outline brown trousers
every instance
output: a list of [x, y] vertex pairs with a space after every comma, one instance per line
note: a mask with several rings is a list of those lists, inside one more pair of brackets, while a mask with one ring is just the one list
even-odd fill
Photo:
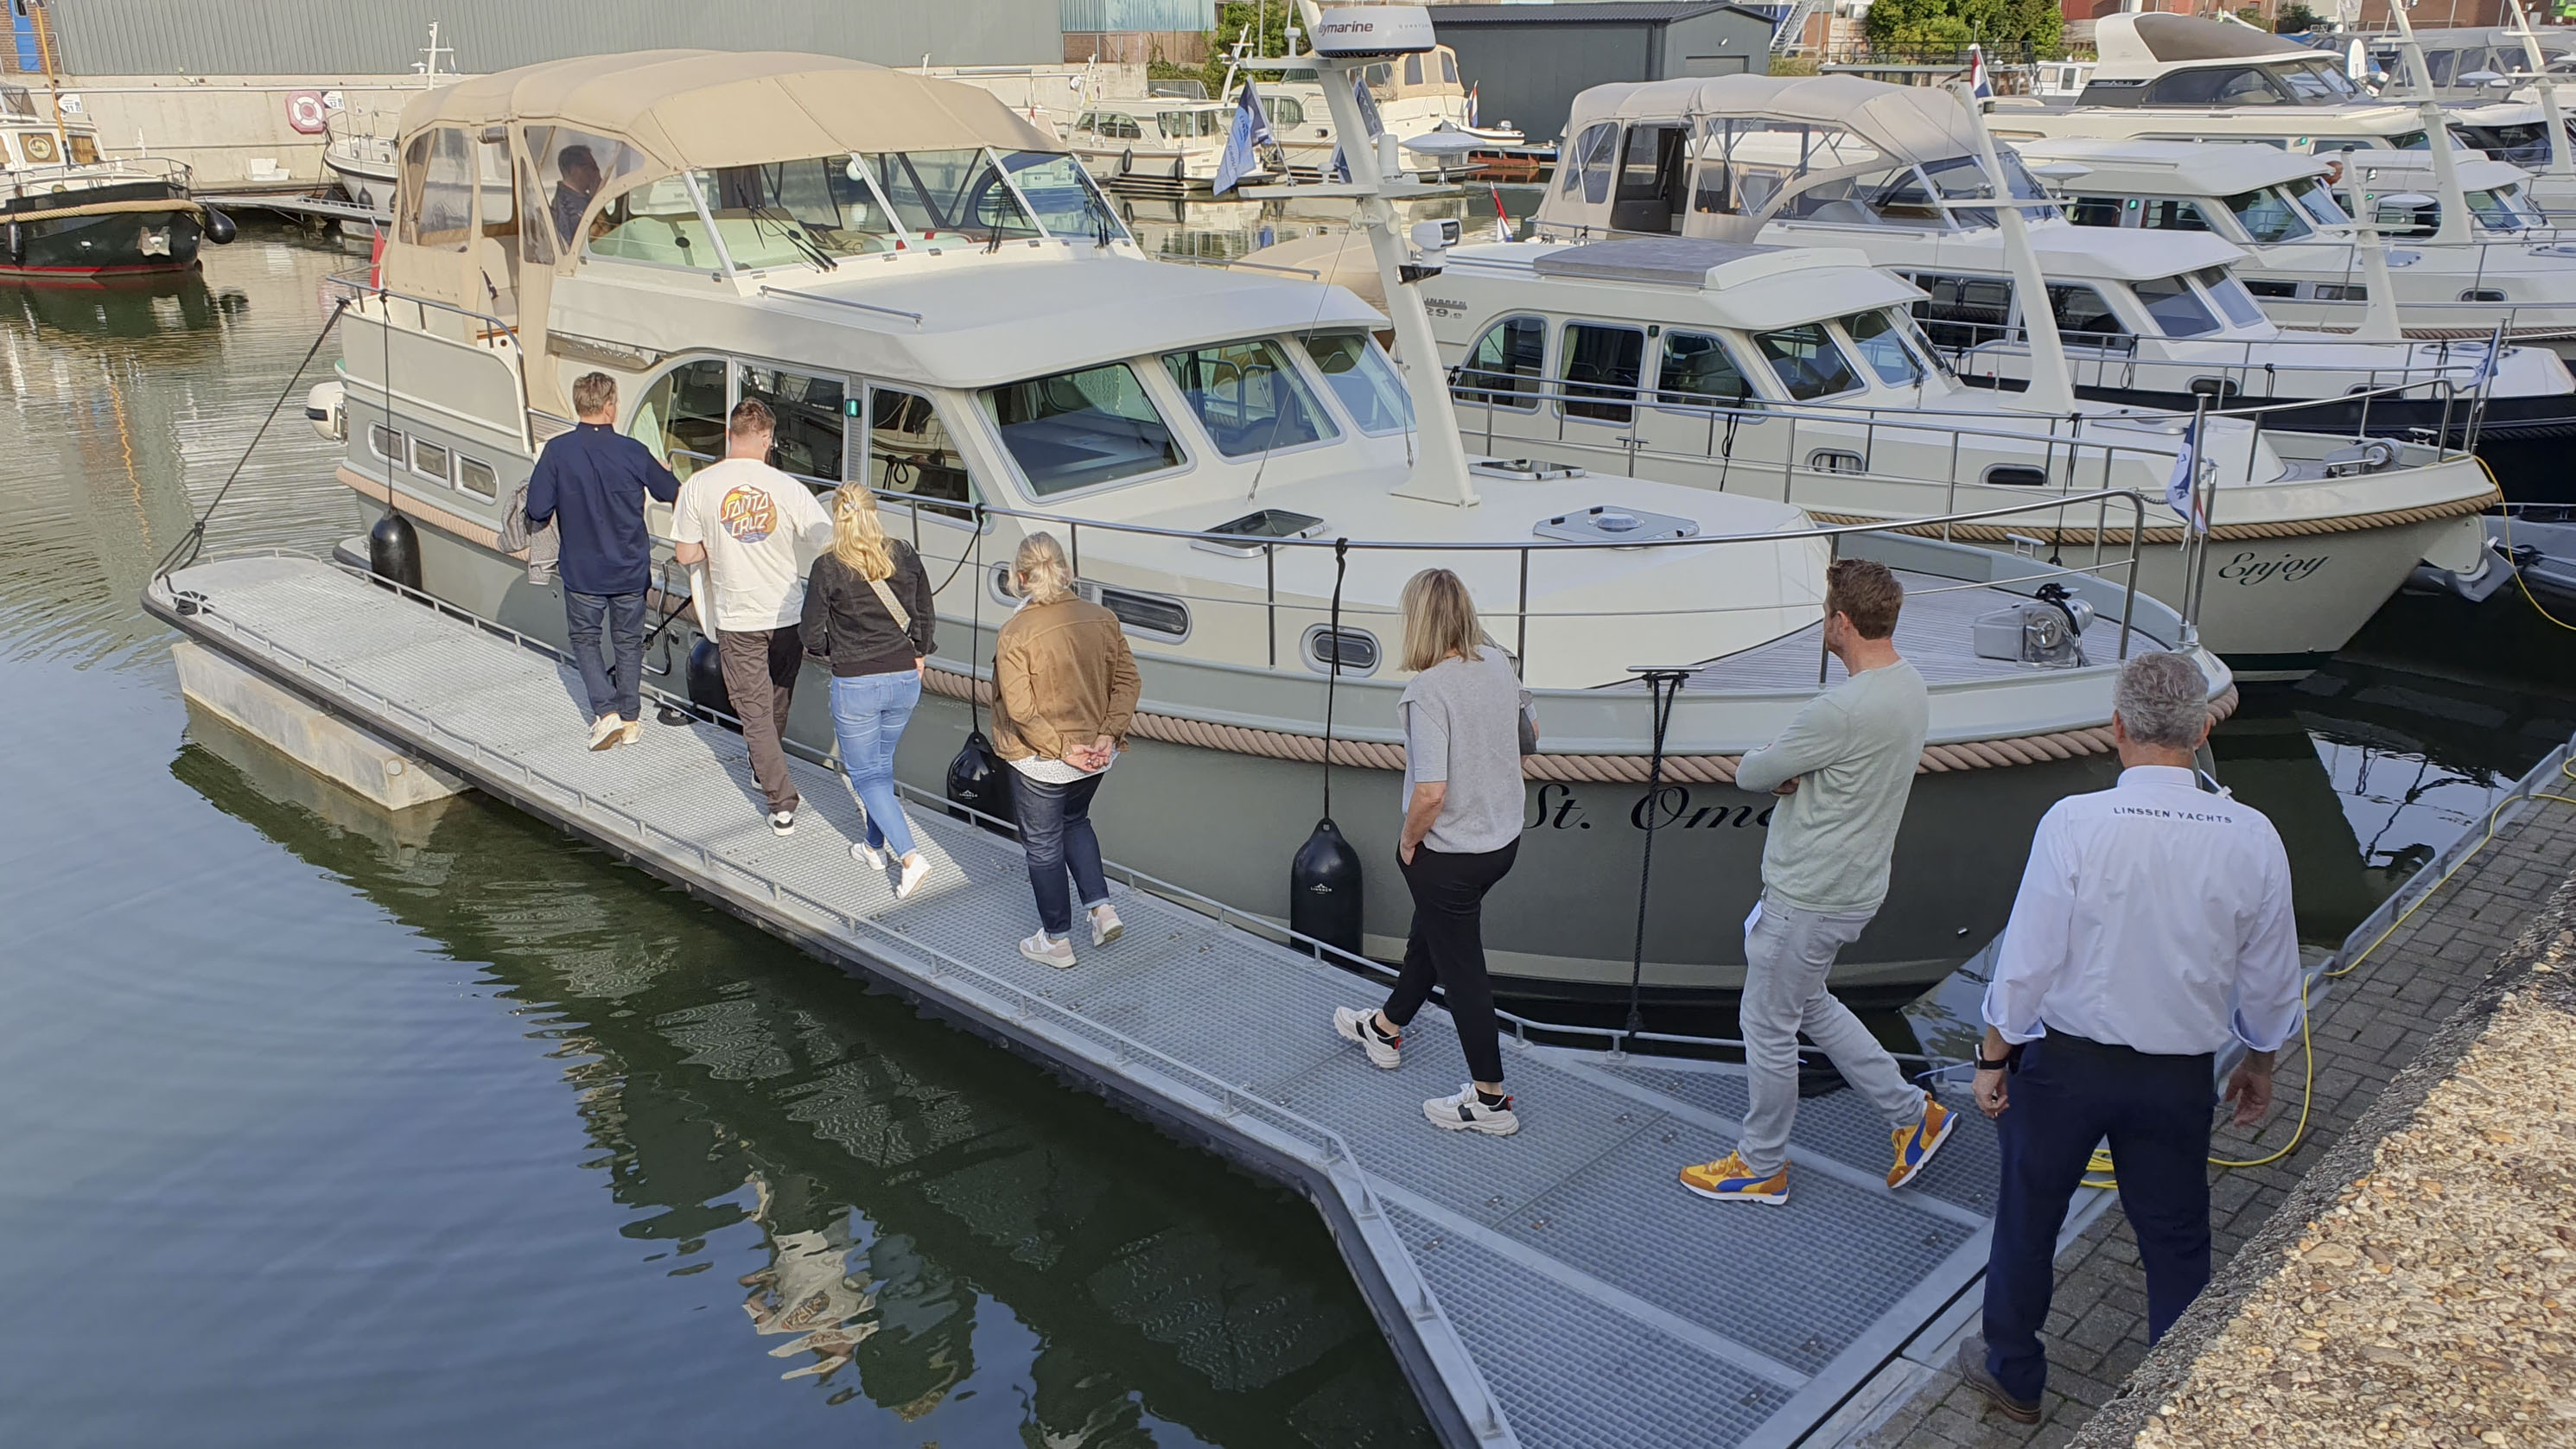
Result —
[[718, 642], [720, 663], [728, 694], [742, 725], [752, 771], [772, 813], [793, 811], [800, 802], [788, 770], [782, 740], [803, 651], [799, 630], [791, 625], [763, 631], [721, 633]]

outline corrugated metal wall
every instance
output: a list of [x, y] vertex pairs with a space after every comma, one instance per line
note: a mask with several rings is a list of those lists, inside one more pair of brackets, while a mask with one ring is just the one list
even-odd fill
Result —
[[1439, 38], [1458, 53], [1462, 80], [1479, 87], [1479, 119], [1489, 124], [1509, 121], [1535, 141], [1560, 136], [1576, 94], [1597, 84], [1767, 70], [1769, 26], [1761, 17], [1736, 10], [1715, 11], [1664, 27], [1645, 22], [1552, 21], [1503, 23], [1445, 21], [1434, 9]]
[[1059, 0], [1060, 27], [1065, 33], [1209, 31], [1214, 26], [1217, 9], [1216, 0]]
[[81, 75], [399, 74], [418, 65], [431, 21], [441, 25], [442, 71], [487, 72], [565, 56], [667, 47], [792, 50], [836, 54], [889, 64], [918, 64], [926, 50], [935, 64], [1059, 63], [1058, 0], [980, 0], [935, 5], [915, 0], [765, 0], [754, 6], [702, 0], [327, 0], [50, 0], [65, 70]]

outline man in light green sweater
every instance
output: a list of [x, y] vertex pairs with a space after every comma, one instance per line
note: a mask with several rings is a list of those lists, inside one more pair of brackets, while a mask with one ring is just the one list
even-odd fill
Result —
[[1901, 1188], [1918, 1174], [1954, 1126], [1951, 1112], [1909, 1082], [1866, 1027], [1826, 989], [1838, 950], [1859, 936], [1886, 897], [1893, 849], [1929, 724], [1925, 682], [1892, 643], [1904, 592], [1888, 568], [1873, 562], [1843, 559], [1828, 570], [1823, 643], [1847, 670], [1845, 682], [1807, 702], [1776, 741], [1744, 756], [1737, 769], [1738, 788], [1779, 795], [1763, 853], [1763, 892], [1746, 929], [1747, 976], [1739, 1010], [1748, 1072], [1748, 1111], [1736, 1149], [1723, 1158], [1682, 1169], [1682, 1185], [1706, 1198], [1779, 1204], [1787, 1199], [1787, 1148], [1798, 1102], [1797, 1036], [1803, 1030], [1887, 1117], [1894, 1155], [1888, 1186]]

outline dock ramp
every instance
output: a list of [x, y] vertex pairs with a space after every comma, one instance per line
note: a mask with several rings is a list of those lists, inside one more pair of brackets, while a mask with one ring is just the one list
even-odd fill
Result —
[[1375, 1002], [1384, 988], [1182, 900], [1120, 888], [1126, 938], [1059, 972], [1017, 955], [1035, 912], [1015, 844], [922, 806], [911, 817], [938, 869], [911, 901], [847, 855], [859, 809], [830, 766], [794, 763], [805, 805], [792, 838], [766, 829], [739, 736], [711, 723], [648, 727], [638, 745], [586, 752], [577, 674], [549, 649], [336, 564], [290, 554], [197, 563], [153, 584], [145, 605], [195, 640], [520, 808], [1055, 1068], [1171, 1131], [1299, 1188], [1315, 1202], [1442, 1439], [1453, 1446], [1773, 1446], [1830, 1442], [1904, 1369], [1899, 1353], [1967, 1312], [1985, 1257], [1997, 1155], [1991, 1127], [1973, 1110], [1916, 1186], [1887, 1190], [1888, 1136], [1857, 1092], [1806, 1101], [1797, 1122], [1793, 1199], [1784, 1207], [1707, 1203], [1676, 1185], [1676, 1168], [1726, 1152], [1745, 1102], [1741, 1072], [1722, 1065], [1506, 1044], [1525, 1127], [1509, 1140], [1439, 1132], [1419, 1107], [1467, 1078], [1452, 1032], [1435, 1009], [1414, 1025], [1401, 1071], [1374, 1071], [1330, 1031], [1331, 1008]]

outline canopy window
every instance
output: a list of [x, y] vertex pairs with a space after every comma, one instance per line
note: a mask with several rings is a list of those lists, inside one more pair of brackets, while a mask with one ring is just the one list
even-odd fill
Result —
[[603, 189], [640, 168], [646, 159], [628, 144], [567, 126], [529, 126], [523, 128], [523, 145], [536, 170], [535, 189], [544, 200], [530, 203], [531, 215], [541, 212], [551, 220], [555, 256], [576, 255], [581, 249], [582, 220]]
[[955, 150], [902, 153], [878, 153], [859, 157], [906, 230], [928, 240], [950, 234], [968, 241], [1036, 237], [1039, 230], [986, 151]]
[[1114, 363], [983, 389], [978, 399], [1035, 494], [1046, 496], [1167, 470], [1181, 464], [1183, 457], [1171, 429], [1127, 363]]
[[475, 165], [474, 148], [464, 129], [457, 127], [438, 127], [414, 136], [405, 148], [396, 209], [399, 240], [405, 244], [451, 251], [465, 251], [471, 235]]

